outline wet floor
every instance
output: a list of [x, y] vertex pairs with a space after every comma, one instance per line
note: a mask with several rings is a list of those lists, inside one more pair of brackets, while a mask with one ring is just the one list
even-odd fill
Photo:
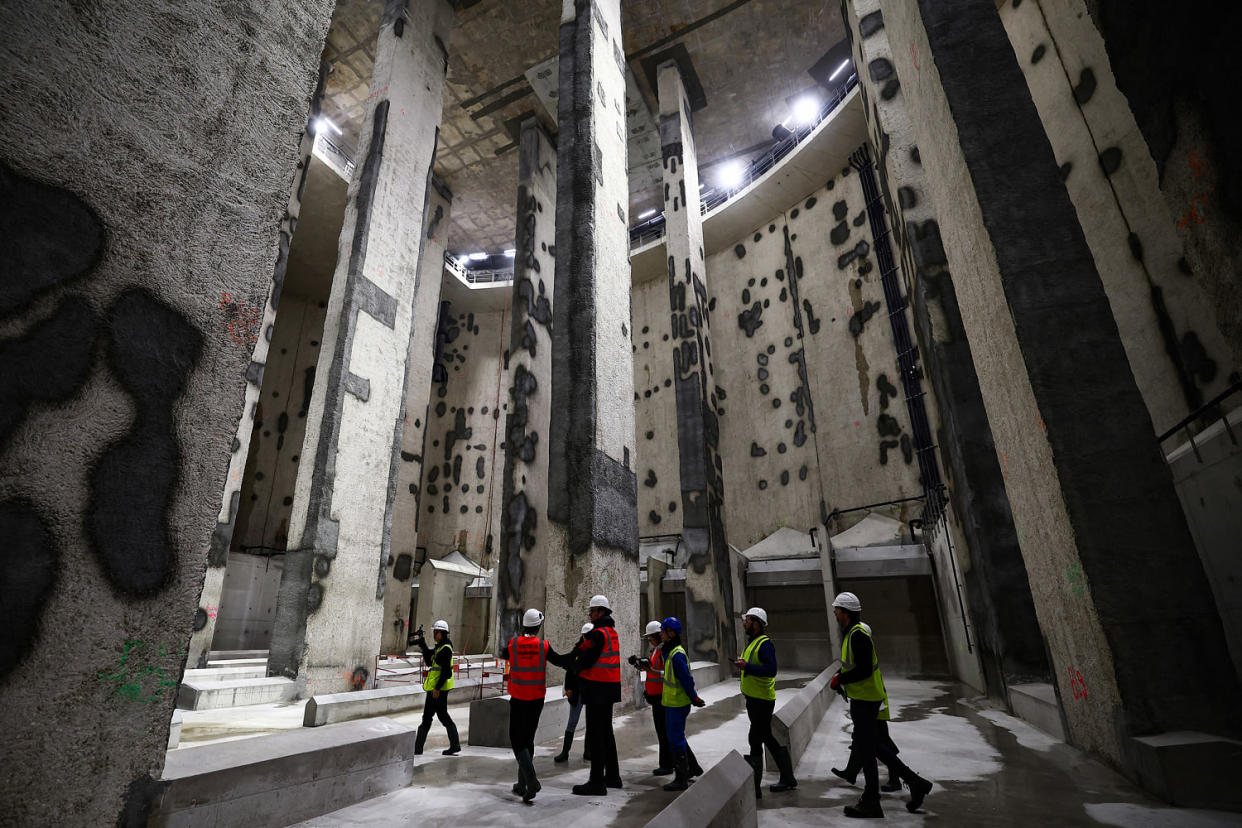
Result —
[[[908, 793], [883, 795], [887, 822], [906, 825], [983, 826], [1101, 825], [1186, 828], [1242, 827], [1242, 815], [1171, 809], [1150, 798], [1107, 767], [1014, 718], [991, 709], [951, 683], [891, 678], [888, 683], [896, 714], [890, 731], [908, 765], [936, 783], [920, 814], [908, 814], [903, 805]], [[447, 743], [438, 725], [433, 729], [427, 755], [419, 758], [410, 787], [303, 823], [309, 826], [473, 826], [526, 824], [532, 821], [624, 826], [643, 826], [677, 796], [660, 789], [666, 778], [649, 775], [658, 760], [649, 709], [616, 719], [615, 728], [625, 788], [603, 797], [573, 797], [569, 788], [586, 779], [581, 726], [568, 765], [555, 765], [551, 757], [560, 748], [560, 739], [538, 747], [535, 763], [543, 788], [533, 804], [526, 807], [509, 790], [516, 778], [515, 763], [509, 750], [467, 747], [458, 757], [441, 757], [438, 750]], [[798, 767], [799, 788], [791, 793], [765, 794], [758, 807], [761, 828], [855, 824], [841, 814], [843, 806], [856, 801], [861, 791], [832, 776], [829, 768], [845, 764], [851, 725], [843, 703], [830, 707]], [[709, 706], [692, 712], [688, 728], [690, 743], [706, 768], [733, 750], [745, 752], [747, 724], [743, 701], [733, 680], [701, 691]], [[805, 675], [778, 683], [778, 705], [811, 678]], [[776, 782], [775, 770], [769, 772], [764, 785]]]

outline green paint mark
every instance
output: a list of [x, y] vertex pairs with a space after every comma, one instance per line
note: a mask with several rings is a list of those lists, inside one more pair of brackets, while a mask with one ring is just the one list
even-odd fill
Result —
[[[114, 687], [113, 694], [127, 700], [148, 704], [163, 694], [166, 689], [177, 686], [178, 682], [170, 678], [161, 666], [151, 664], [148, 657], [143, 654], [149, 652], [148, 645], [139, 639], [125, 642], [121, 658], [114, 672], [109, 673], [105, 671], [97, 673], [98, 679], [112, 683]], [[161, 645], [158, 649], [158, 657], [163, 658], [172, 654]]]
[[1066, 570], [1066, 574], [1072, 591], [1076, 596], [1081, 596], [1085, 595], [1085, 580], [1079, 563], [1075, 562], [1069, 565]]

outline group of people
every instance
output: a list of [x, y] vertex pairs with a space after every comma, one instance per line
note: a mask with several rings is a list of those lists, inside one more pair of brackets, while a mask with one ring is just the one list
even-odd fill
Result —
[[[589, 602], [588, 619], [574, 648], [562, 655], [539, 635], [545, 616], [539, 609], [527, 609], [522, 619], [522, 632], [507, 642], [510, 742], [519, 770], [512, 791], [529, 805], [541, 788], [533, 763], [535, 734], [546, 696], [546, 669], [548, 662], [566, 670], [564, 692], [572, 707], [562, 749], [553, 761], [567, 762], [581, 711], [586, 710], [586, 745], [583, 758], [591, 763], [587, 782], [573, 786], [574, 795], [599, 796], [622, 786], [612, 722], [613, 705], [621, 701], [620, 643], [608, 597], [596, 594]], [[859, 804], [844, 807], [846, 817], [883, 817], [879, 791], [898, 791], [905, 784], [912, 793], [906, 809], [916, 812], [933, 785], [903, 764], [888, 731], [888, 700], [870, 627], [861, 621], [861, 604], [854, 593], [844, 592], [835, 598], [832, 608], [843, 635], [840, 671], [831, 679], [831, 687], [848, 700], [854, 728], [849, 760], [844, 770], [833, 768], [833, 774], [854, 785], [861, 770], [865, 787]], [[631, 656], [627, 661], [644, 675], [644, 694], [651, 709], [659, 747], [659, 761], [652, 775], [675, 777], [662, 787], [667, 791], [682, 791], [703, 772], [685, 736], [690, 708], [706, 706], [696, 690], [679, 619], [670, 617], [646, 624], [645, 636], [652, 651], [645, 657]], [[781, 777], [768, 790], [777, 794], [797, 788], [789, 749], [778, 742], [772, 731], [778, 668], [775, 646], [766, 633], [768, 618], [764, 609], [753, 606], [742, 617], [748, 644], [733, 665], [738, 669], [749, 722], [747, 762], [752, 766], [756, 798], [761, 798], [765, 748], [771, 753]], [[434, 647], [415, 636], [429, 669], [423, 687], [429, 692], [415, 747], [421, 755], [433, 717], [438, 716], [449, 736], [450, 747], [442, 752], [449, 756], [461, 751], [457, 731], [448, 711], [448, 694], [452, 687], [452, 647], [444, 620], [433, 624]], [[881, 789], [878, 781], [877, 758], [889, 768], [889, 782]]]

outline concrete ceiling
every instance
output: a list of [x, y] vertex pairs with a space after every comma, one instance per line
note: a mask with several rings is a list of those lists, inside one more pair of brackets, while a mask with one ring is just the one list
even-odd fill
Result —
[[[759, 154], [771, 141], [771, 127], [789, 117], [792, 101], [805, 94], [825, 91], [808, 72], [845, 38], [837, 0], [622, 0], [624, 43], [638, 101], [630, 100], [631, 156], [631, 216], [659, 206], [658, 164], [650, 164], [650, 137], [639, 133], [658, 108], [647, 74], [653, 58], [668, 50], [684, 48], [702, 86], [706, 105], [693, 115], [701, 169], [710, 187], [713, 180], [711, 166], [729, 158]], [[513, 245], [517, 155], [512, 127], [522, 115], [534, 112], [553, 128], [555, 115], [545, 110], [546, 95], [537, 94], [534, 68], [556, 57], [561, 0], [458, 0], [455, 26], [448, 45], [450, 60], [435, 171], [454, 193], [448, 250], [498, 252]], [[382, 0], [339, 0], [323, 57], [335, 67], [327, 79], [323, 110], [345, 132], [340, 138], [350, 150], [356, 145], [369, 89]]]

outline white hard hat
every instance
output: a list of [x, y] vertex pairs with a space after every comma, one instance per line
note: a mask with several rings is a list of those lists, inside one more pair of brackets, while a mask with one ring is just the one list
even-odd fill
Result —
[[584, 635], [590, 632], [594, 629], [594, 624], [587, 622], [582, 626], [581, 630], [581, 634]]
[[744, 613], [743, 617], [752, 616], [756, 618], [766, 626], [768, 622], [767, 612], [763, 609], [758, 607], [752, 607]]
[[602, 608], [611, 610], [611, 606], [607, 597], [601, 594], [602, 595], [595, 595], [590, 599], [589, 608]]
[[836, 596], [833, 602], [833, 607], [839, 607], [845, 610], [855, 612], [861, 612], [861, 605], [857, 596], [851, 592], [842, 592]]
[[437, 620], [432, 627], [433, 631], [439, 630], [448, 633], [449, 629], [447, 622], [444, 620]]
[[538, 627], [544, 622], [544, 614], [536, 609], [532, 608], [525, 611], [523, 618], [523, 626], [527, 628]]
[[658, 634], [661, 632], [661, 622], [657, 621], [651, 621], [646, 625], [645, 634], [647, 636]]

